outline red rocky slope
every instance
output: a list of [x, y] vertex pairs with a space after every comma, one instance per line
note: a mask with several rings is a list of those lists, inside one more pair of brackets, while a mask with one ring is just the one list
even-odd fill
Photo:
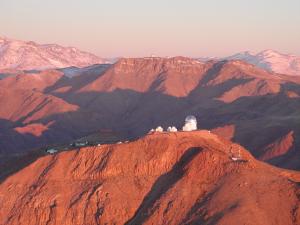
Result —
[[[195, 131], [197, 132], [155, 133], [130, 143], [83, 148], [79, 150], [66, 151], [53, 155], [45, 155], [19, 171], [3, 180], [0, 186], [0, 224], [9, 224], [137, 224], [226, 224], [230, 225], [251, 224], [260, 225], [276, 224], [295, 225], [300, 223], [299, 200], [299, 188], [296, 182], [299, 178], [299, 174], [281, 170], [255, 160], [246, 150], [207, 131]], [[230, 156], [237, 153], [239, 148], [243, 161], [233, 161]]]

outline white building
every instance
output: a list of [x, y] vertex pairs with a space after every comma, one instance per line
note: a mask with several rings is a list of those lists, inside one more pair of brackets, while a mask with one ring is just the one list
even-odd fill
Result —
[[185, 120], [185, 124], [182, 129], [184, 131], [192, 131], [197, 130], [197, 121], [195, 116], [189, 115], [191, 116], [187, 116]]
[[87, 145], [88, 145], [88, 141], [77, 141], [79, 142], [75, 142], [74, 146], [75, 144], [75, 147], [83, 147]]
[[50, 149], [47, 149], [46, 152], [50, 154], [53, 154], [59, 151], [53, 148]]
[[163, 132], [164, 131], [162, 127], [160, 126], [159, 126], [154, 130], [157, 132]]
[[156, 131], [153, 129], [151, 129], [148, 133], [150, 134]]
[[168, 127], [167, 130], [169, 132], [177, 132], [177, 128], [174, 126], [170, 127]]

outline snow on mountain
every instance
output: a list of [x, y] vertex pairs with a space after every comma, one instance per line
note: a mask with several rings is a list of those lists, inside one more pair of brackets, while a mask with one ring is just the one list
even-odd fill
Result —
[[98, 64], [109, 63], [109, 61], [98, 57], [90, 53], [85, 52], [73, 47], [64, 47], [54, 44], [45, 44], [41, 45], [34, 42], [28, 41], [30, 42], [16, 40], [5, 38], [0, 38], [0, 69], [6, 69], [29, 70], [38, 70], [58, 68], [64, 68], [74, 66], [79, 68], [89, 66], [94, 64]]
[[103, 64], [99, 65], [100, 64], [96, 64], [86, 67], [82, 68], [74, 67], [70, 67], [59, 69], [59, 71], [63, 72], [65, 76], [69, 77], [70, 78], [81, 75], [86, 74], [99, 74], [106, 70], [111, 65], [107, 64]]
[[237, 60], [242, 60], [272, 72], [283, 74], [292, 75], [300, 75], [300, 57], [295, 55], [283, 54], [273, 50], [265, 50], [256, 54], [248, 51], [239, 53], [225, 58], [225, 59], [232, 60], [232, 59]]
[[[108, 64], [113, 63], [118, 59], [106, 59], [100, 58], [90, 53], [85, 52], [73, 47], [64, 47], [54, 44], [40, 44], [30, 41], [29, 42], [4, 38], [0, 38], [0, 70], [39, 70], [59, 68], [65, 68], [76, 67], [80, 69], [69, 69], [68, 71], [70, 76], [77, 75], [81, 68], [86, 67], [96, 64]], [[264, 69], [277, 73], [291, 75], [300, 75], [300, 57], [295, 55], [283, 54], [273, 50], [265, 50], [256, 54], [248, 51], [239, 53], [225, 58], [216, 58], [212, 57], [198, 58], [198, 60], [203, 62], [211, 60], [242, 60]]]

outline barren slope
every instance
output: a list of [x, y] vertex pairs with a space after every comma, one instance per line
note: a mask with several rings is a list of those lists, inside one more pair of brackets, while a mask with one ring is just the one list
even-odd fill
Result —
[[[206, 131], [195, 131], [197, 132], [152, 134], [136, 141], [124, 144], [84, 148], [41, 157], [28, 166], [3, 180], [0, 186], [0, 224], [7, 224], [118, 224], [220, 224], [224, 225], [245, 224], [266, 225], [270, 224], [287, 225], [300, 223], [299, 210], [299, 188], [297, 182], [299, 178], [299, 174], [274, 168], [256, 160], [243, 148]], [[236, 153], [240, 148], [243, 161], [235, 162], [230, 159], [231, 155]]]

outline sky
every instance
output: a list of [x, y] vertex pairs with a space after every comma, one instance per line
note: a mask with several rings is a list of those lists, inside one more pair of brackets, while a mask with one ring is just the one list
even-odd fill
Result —
[[0, 0], [0, 36], [41, 43], [55, 43], [65, 46], [73, 46], [103, 57], [134, 57], [155, 55], [160, 56], [175, 56], [180, 55], [193, 57], [216, 56], [226, 56], [242, 51], [251, 51], [255, 52], [267, 49], [273, 49], [285, 53], [300, 55], [300, 0], [166, 0], [35, 0]]

